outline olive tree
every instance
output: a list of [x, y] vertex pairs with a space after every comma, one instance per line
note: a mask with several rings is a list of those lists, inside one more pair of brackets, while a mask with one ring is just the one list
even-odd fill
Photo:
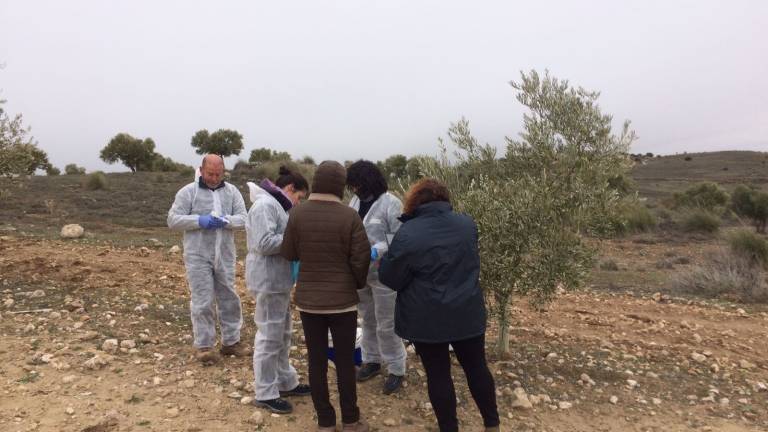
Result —
[[437, 178], [448, 184], [456, 210], [470, 214], [478, 224], [481, 265], [480, 279], [492, 314], [497, 319], [499, 330], [497, 349], [499, 353], [509, 352], [510, 301], [513, 294], [528, 295], [535, 304], [542, 304], [552, 299], [559, 288], [570, 289], [581, 286], [593, 265], [594, 249], [585, 241], [587, 237], [609, 234], [621, 200], [620, 193], [610, 184], [612, 179], [627, 172], [630, 166], [628, 150], [635, 137], [627, 121], [618, 135], [612, 133], [611, 116], [602, 113], [597, 103], [598, 93], [571, 87], [568, 82], [533, 71], [521, 74], [521, 81], [510, 83], [517, 92], [517, 99], [530, 110], [523, 117], [524, 130], [517, 139], [506, 138], [507, 148], [504, 158], [498, 158], [496, 149], [488, 144], [480, 145], [472, 135], [465, 119], [451, 125], [448, 135], [456, 150], [452, 159], [441, 141], [441, 157], [421, 160], [420, 168], [424, 175]]
[[239, 155], [243, 148], [243, 137], [238, 131], [227, 129], [220, 129], [210, 134], [207, 129], [203, 129], [196, 132], [191, 139], [191, 145], [195, 150], [197, 154], [217, 154], [226, 157], [233, 155]]
[[22, 115], [9, 116], [2, 106], [5, 101], [0, 99], [0, 176], [12, 177], [19, 175], [31, 175], [38, 169], [48, 169], [50, 165], [46, 152], [39, 148], [35, 139], [31, 136], [29, 127], [24, 126]]
[[138, 171], [151, 171], [156, 157], [154, 141], [150, 138], [143, 139], [135, 138], [129, 134], [125, 133], [119, 133], [111, 139], [109, 143], [100, 151], [100, 158], [107, 163], [111, 164], [120, 161], [134, 173]]

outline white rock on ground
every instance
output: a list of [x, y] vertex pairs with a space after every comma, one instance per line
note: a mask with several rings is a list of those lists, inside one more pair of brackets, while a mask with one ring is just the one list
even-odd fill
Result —
[[582, 375], [581, 373], [580, 379], [584, 384], [588, 384], [592, 386], [595, 386], [596, 382], [592, 380], [590, 376], [585, 373], [583, 373]]
[[102, 350], [108, 353], [114, 353], [117, 351], [118, 347], [118, 340], [116, 339], [108, 339], [103, 342], [102, 347], [101, 345]]
[[251, 415], [249, 421], [252, 424], [258, 426], [262, 425], [264, 422], [264, 415], [262, 411], [260, 410], [255, 410]]
[[755, 365], [747, 360], [743, 359], [739, 361], [739, 367], [743, 369], [747, 369], [747, 370], [755, 368]]
[[81, 238], [84, 234], [84, 228], [77, 224], [69, 224], [62, 227], [60, 234], [62, 238]]
[[707, 357], [706, 356], [702, 354], [697, 352], [694, 352], [691, 354], [691, 358], [698, 363], [702, 363], [706, 361], [707, 359]]
[[109, 364], [112, 360], [111, 356], [105, 355], [98, 355], [98, 354], [93, 357], [85, 362], [84, 361], [84, 366], [89, 369], [95, 370], [100, 369]]
[[527, 394], [522, 387], [514, 388], [513, 394], [513, 398], [510, 406], [515, 409], [528, 410], [532, 409], [533, 405], [529, 399]]

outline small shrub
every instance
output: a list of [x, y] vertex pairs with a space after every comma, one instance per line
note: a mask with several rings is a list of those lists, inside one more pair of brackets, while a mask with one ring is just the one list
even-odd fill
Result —
[[719, 230], [721, 223], [720, 217], [713, 213], [705, 210], [692, 210], [685, 213], [682, 218], [681, 223], [683, 230], [687, 232], [694, 232], [713, 233]]
[[703, 182], [691, 187], [682, 193], [676, 193], [673, 198], [675, 208], [699, 208], [711, 211], [715, 211], [723, 207], [728, 203], [729, 197], [726, 191], [721, 188], [718, 184], [711, 182]]
[[627, 232], [645, 232], [654, 229], [657, 225], [657, 220], [653, 213], [645, 206], [639, 203], [635, 203], [622, 208], [621, 215], [624, 220], [624, 225]]
[[608, 179], [608, 185], [613, 189], [623, 196], [627, 195], [631, 192], [636, 188], [635, 182], [627, 173], [623, 173]]
[[196, 170], [193, 167], [186, 165], [179, 169], [179, 171], [180, 175], [186, 177], [190, 177], [190, 178], [194, 176]]
[[677, 291], [709, 297], [725, 297], [745, 302], [762, 303], [768, 302], [768, 282], [766, 278], [766, 273], [761, 266], [756, 265], [748, 259], [724, 249], [720, 249], [708, 256], [705, 264], [695, 267], [689, 271], [678, 273], [672, 280], [672, 287]]
[[679, 257], [677, 257], [672, 260], [673, 263], [676, 264], [686, 265], [691, 263], [691, 259], [689, 257], [681, 256]]
[[738, 185], [734, 190], [731, 199], [731, 208], [737, 215], [751, 219], [758, 233], [759, 232], [765, 232], [768, 221], [768, 194], [748, 187], [744, 185]]
[[728, 243], [733, 253], [741, 256], [756, 264], [768, 269], [768, 241], [759, 235], [747, 230], [740, 230], [731, 234], [728, 238]]
[[692, 157], [688, 156], [687, 156], [683, 159], [686, 161], [691, 161], [692, 159]]
[[668, 259], [663, 259], [656, 262], [655, 267], [658, 269], [672, 269], [674, 268], [673, 261]]
[[106, 189], [108, 185], [107, 177], [104, 173], [100, 171], [96, 171], [88, 175], [84, 183], [84, 187], [88, 190], [97, 190]]
[[69, 164], [65, 166], [65, 174], [70, 175], [84, 175], [86, 172], [85, 168], [81, 167], [79, 167], [75, 164]]
[[61, 170], [55, 167], [51, 166], [50, 166], [46, 168], [46, 174], [49, 176], [57, 176], [61, 174]]

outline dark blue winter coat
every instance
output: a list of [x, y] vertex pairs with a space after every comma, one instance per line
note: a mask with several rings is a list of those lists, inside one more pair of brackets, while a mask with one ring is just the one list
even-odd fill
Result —
[[458, 341], [482, 335], [486, 329], [486, 311], [479, 283], [480, 265], [477, 228], [471, 217], [453, 212], [449, 202], [435, 201], [420, 206], [410, 215], [403, 215], [404, 222], [393, 239], [388, 252], [382, 259], [379, 271], [380, 281], [397, 292], [395, 315], [395, 333], [401, 337], [414, 342], [435, 343]]

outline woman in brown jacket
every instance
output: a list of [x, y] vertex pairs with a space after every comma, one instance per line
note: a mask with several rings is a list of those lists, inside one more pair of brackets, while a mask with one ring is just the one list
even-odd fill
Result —
[[313, 402], [318, 418], [318, 431], [336, 431], [336, 413], [329, 399], [327, 377], [328, 361], [327, 354], [329, 329], [335, 350], [335, 361], [342, 417], [343, 431], [368, 432], [368, 426], [360, 420], [360, 413], [357, 404], [354, 355], [357, 320], [358, 290], [365, 287], [370, 260], [370, 246], [366, 232], [358, 213], [341, 202], [346, 181], [346, 169], [335, 161], [325, 161], [318, 166], [312, 184], [312, 192], [308, 200], [291, 211], [281, 247], [281, 256], [290, 261], [300, 261], [301, 265], [295, 290], [294, 301], [300, 313], [309, 357], [309, 380]]

